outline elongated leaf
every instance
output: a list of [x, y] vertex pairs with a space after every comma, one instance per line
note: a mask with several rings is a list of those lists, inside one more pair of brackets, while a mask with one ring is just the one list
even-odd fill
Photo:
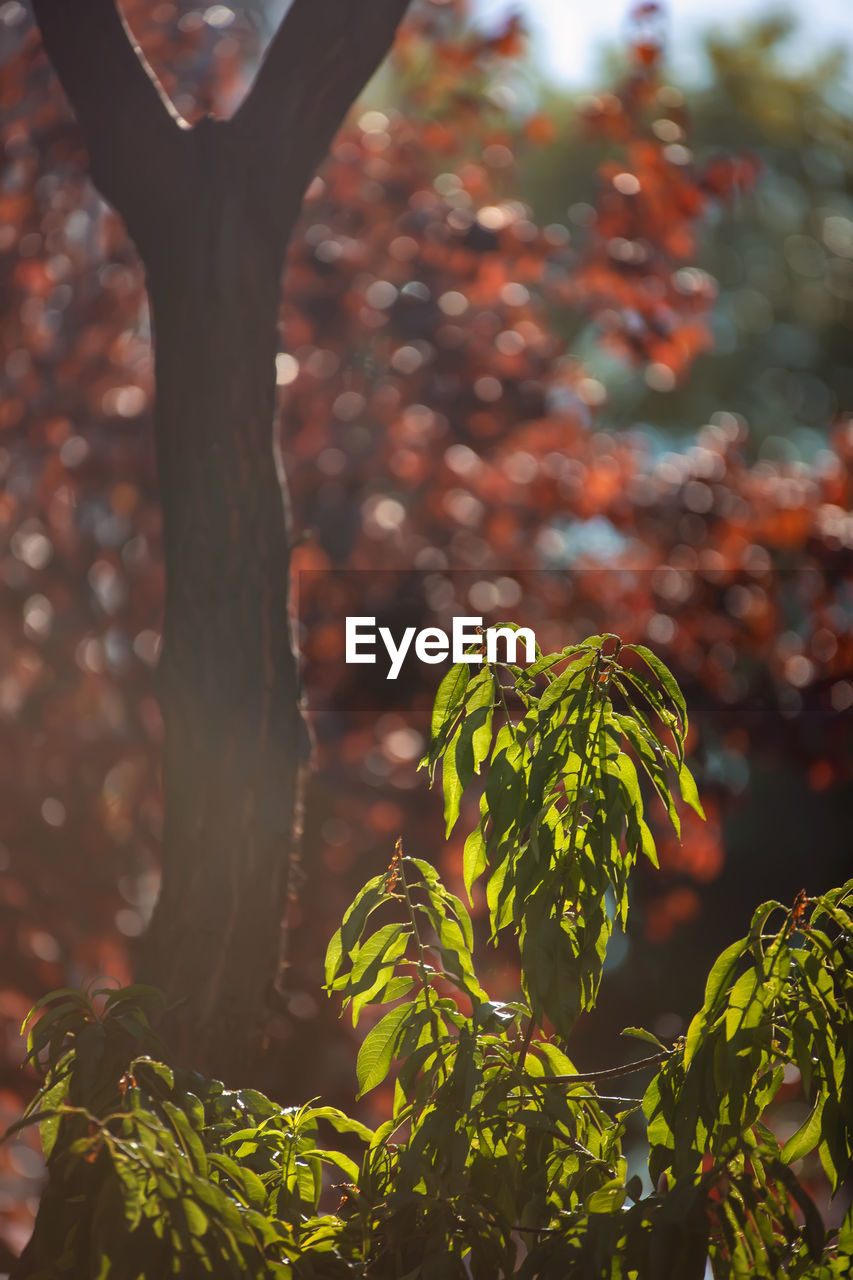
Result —
[[356, 1068], [360, 1097], [381, 1083], [387, 1076], [394, 1053], [397, 1038], [411, 1011], [410, 1005], [402, 1004], [389, 1011], [370, 1031], [360, 1047]]
[[700, 799], [698, 789], [692, 774], [686, 764], [682, 762], [678, 774], [679, 785], [682, 797], [687, 804], [704, 820], [706, 816]]
[[679, 715], [682, 727], [682, 736], [686, 735], [688, 724], [687, 706], [682, 692], [671, 672], [654, 652], [643, 645], [633, 644], [624, 647], [635, 652], [642, 657], [659, 681]]
[[587, 656], [571, 663], [566, 670], [550, 682], [539, 701], [538, 707], [540, 718], [543, 713], [561, 700], [574, 688], [580, 687], [586, 678], [586, 674], [593, 662], [593, 656]]
[[623, 1029], [620, 1034], [624, 1036], [635, 1038], [649, 1043], [662, 1050], [666, 1050], [666, 1047], [660, 1039], [651, 1032], [643, 1028], [634, 1026], [630, 1026]]
[[492, 724], [495, 693], [493, 675], [487, 667], [480, 677], [475, 694], [466, 699], [465, 719], [463, 723], [463, 731], [467, 722], [473, 726], [470, 736], [474, 773], [479, 774], [481, 765], [489, 756], [492, 740]]
[[724, 989], [731, 980], [736, 971], [738, 962], [747, 949], [748, 944], [746, 939], [739, 939], [724, 950], [715, 962], [710, 971], [706, 984], [704, 996], [704, 1008], [707, 1013], [711, 1013], [717, 1008]]
[[79, 990], [65, 987], [53, 990], [37, 1000], [25, 1017], [20, 1028], [20, 1035], [24, 1034], [29, 1024], [41, 1009], [63, 997], [69, 998], [71, 1004], [78, 1006], [82, 1010], [89, 1008], [89, 1003]]
[[486, 848], [482, 825], [478, 824], [467, 837], [464, 848], [463, 859], [463, 872], [464, 884], [469, 901], [473, 904], [472, 890], [474, 882], [482, 875], [486, 868], [487, 862]]
[[349, 1157], [342, 1153], [328, 1148], [307, 1151], [305, 1155], [317, 1158], [320, 1162], [332, 1164], [343, 1173], [351, 1183], [357, 1183], [360, 1173], [359, 1166]]
[[626, 1195], [626, 1189], [621, 1179], [613, 1179], [587, 1197], [586, 1206], [587, 1212], [592, 1214], [603, 1213], [614, 1213], [620, 1210]]
[[466, 662], [452, 665], [443, 678], [436, 693], [431, 720], [431, 738], [433, 743], [461, 704], [469, 680], [470, 666]]
[[181, 1206], [184, 1213], [188, 1229], [193, 1236], [203, 1236], [209, 1229], [209, 1221], [207, 1216], [196, 1201], [188, 1197], [184, 1197], [181, 1202]]
[[817, 1100], [805, 1122], [788, 1138], [781, 1152], [781, 1160], [788, 1165], [807, 1154], [819, 1145], [821, 1134], [823, 1112], [826, 1100], [825, 1096], [820, 1096]]
[[[628, 696], [627, 683], [633, 685], [646, 701], [654, 714], [670, 731], [674, 740], [679, 758], [683, 758], [683, 729], [678, 717], [662, 694], [659, 686], [644, 674], [634, 669], [624, 667], [620, 668], [620, 678], [614, 682]], [[631, 699], [632, 712], [647, 725], [657, 739], [657, 733], [635, 697]]]
[[330, 1106], [321, 1106], [314, 1108], [310, 1108], [306, 1113], [306, 1118], [310, 1120], [322, 1119], [331, 1124], [338, 1133], [353, 1133], [366, 1142], [371, 1143], [375, 1137], [375, 1132], [359, 1121], [349, 1117], [337, 1108]]
[[327, 985], [331, 984], [339, 969], [344, 955], [349, 955], [360, 938], [368, 918], [376, 908], [391, 897], [386, 890], [386, 875], [375, 876], [363, 886], [344, 915], [342, 925], [336, 932], [329, 944], [325, 960], [325, 977]]
[[[351, 973], [346, 977], [346, 989], [352, 991], [356, 990], [360, 981], [374, 962], [382, 959], [403, 936], [408, 939], [412, 932], [411, 925], [395, 922], [384, 925], [360, 946], [354, 957]], [[402, 952], [398, 946], [395, 950], [395, 957]]]
[[261, 1209], [265, 1206], [267, 1198], [266, 1188], [260, 1178], [250, 1169], [229, 1156], [213, 1152], [208, 1156], [210, 1166], [228, 1175], [235, 1187], [239, 1196], [244, 1199], [246, 1204]]
[[748, 947], [748, 939], [741, 939], [733, 943], [718, 957], [709, 974], [706, 984], [703, 1007], [692, 1019], [687, 1032], [684, 1059], [685, 1066], [689, 1066], [699, 1047], [704, 1035], [713, 1024], [722, 1005], [724, 992], [736, 973], [739, 960]]
[[168, 1100], [164, 1100], [161, 1105], [177, 1134], [182, 1147], [193, 1166], [198, 1172], [205, 1174], [207, 1167], [207, 1157], [202, 1143], [197, 1133], [194, 1132], [187, 1116], [183, 1110]]
[[442, 759], [442, 776], [446, 837], [449, 836], [459, 816], [460, 805], [463, 792], [463, 785], [457, 770], [456, 749], [461, 733], [458, 729]]

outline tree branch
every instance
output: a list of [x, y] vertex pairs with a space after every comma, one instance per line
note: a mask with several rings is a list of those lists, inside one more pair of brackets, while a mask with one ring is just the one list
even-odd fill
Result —
[[31, 0], [44, 47], [83, 130], [91, 158], [93, 181], [104, 196], [129, 221], [167, 191], [180, 155], [183, 131], [188, 128], [163, 90], [128, 29], [113, 0]]
[[595, 1072], [557, 1075], [542, 1077], [536, 1082], [545, 1084], [560, 1083], [572, 1084], [588, 1082], [592, 1083], [617, 1078], [634, 1073], [649, 1067], [658, 1065], [667, 1060], [671, 1055], [671, 1050], [664, 1050], [660, 1052], [621, 1066]]
[[271, 42], [249, 93], [232, 118], [231, 126], [259, 162], [256, 172], [264, 180], [265, 196], [289, 203], [301, 197], [304, 184], [325, 153], [346, 112], [387, 53], [410, 0], [294, 0]]

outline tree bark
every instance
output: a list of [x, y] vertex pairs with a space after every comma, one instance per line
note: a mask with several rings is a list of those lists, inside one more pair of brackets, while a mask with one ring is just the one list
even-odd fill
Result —
[[166, 1033], [180, 1059], [229, 1079], [245, 1079], [257, 1043], [268, 988], [275, 975], [286, 896], [299, 773], [306, 756], [288, 611], [289, 528], [283, 492], [273, 458], [276, 327], [281, 259], [278, 246], [259, 234], [231, 134], [211, 122], [188, 135], [183, 196], [163, 252], [150, 248], [146, 256], [155, 340], [156, 403], [155, 422], [167, 575], [159, 693], [165, 721], [163, 878], [161, 893], [143, 953], [140, 976], [182, 1003], [168, 1016]]
[[250, 93], [230, 121], [204, 120], [190, 130], [170, 104], [130, 38], [112, 0], [32, 0], [44, 44], [87, 137], [95, 182], [124, 218], [146, 266], [155, 340], [157, 461], [164, 519], [166, 591], [159, 694], [165, 725], [163, 878], [160, 896], [145, 944], [139, 977], [163, 988], [175, 1005], [164, 1030], [178, 1059], [205, 1073], [245, 1084], [258, 1048], [268, 992], [278, 970], [301, 771], [307, 755], [288, 605], [290, 534], [284, 483], [274, 455], [273, 432], [278, 303], [284, 255], [305, 188], [348, 107], [386, 52], [409, 0], [295, 0], [276, 34]]

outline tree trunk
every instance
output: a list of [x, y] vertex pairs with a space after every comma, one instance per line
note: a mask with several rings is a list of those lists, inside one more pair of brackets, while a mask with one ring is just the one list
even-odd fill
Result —
[[159, 693], [165, 724], [163, 882], [138, 975], [165, 990], [173, 1004], [164, 1029], [177, 1060], [233, 1083], [246, 1083], [262, 1031], [266, 999], [278, 972], [300, 776], [307, 754], [288, 610], [289, 531], [284, 486], [274, 454], [273, 431], [278, 301], [285, 250], [308, 181], [351, 102], [388, 49], [408, 0], [293, 0], [248, 96], [230, 121], [204, 120], [192, 130], [180, 119], [135, 48], [112, 0], [33, 0], [44, 43], [86, 133], [96, 184], [123, 216], [146, 265], [155, 339], [157, 459], [164, 517], [166, 596]]
[[146, 251], [155, 340], [157, 399], [155, 418], [167, 578], [159, 694], [165, 722], [164, 788], [165, 819], [162, 891], [143, 953], [140, 977], [190, 1005], [179, 1005], [167, 1019], [166, 1034], [179, 1058], [231, 1079], [245, 1079], [262, 1025], [265, 998], [276, 975], [299, 775], [306, 753], [288, 611], [289, 530], [283, 489], [272, 454], [281, 239], [259, 235], [231, 136], [211, 121], [188, 136], [188, 181], [167, 242]]

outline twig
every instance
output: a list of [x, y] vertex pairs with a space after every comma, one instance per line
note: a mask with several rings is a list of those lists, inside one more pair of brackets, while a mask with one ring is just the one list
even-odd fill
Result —
[[531, 1042], [533, 1029], [535, 1024], [534, 1018], [531, 1016], [527, 1026], [522, 1044], [520, 1048], [517, 1062], [519, 1069], [523, 1068]]
[[537, 1083], [545, 1084], [560, 1083], [569, 1084], [611, 1079], [631, 1074], [652, 1066], [660, 1064], [671, 1056], [671, 1050], [663, 1050], [661, 1052], [622, 1066], [601, 1071], [566, 1075], [556, 1075], [537, 1078]]

